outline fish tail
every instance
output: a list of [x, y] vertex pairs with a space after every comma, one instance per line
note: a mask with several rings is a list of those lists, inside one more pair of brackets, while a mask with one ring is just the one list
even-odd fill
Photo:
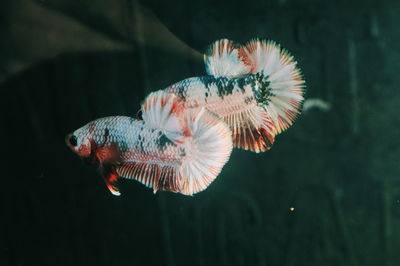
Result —
[[240, 50], [240, 46], [232, 41], [225, 39], [221, 39], [211, 44], [204, 55], [204, 60], [206, 68], [206, 72], [210, 75], [217, 76], [234, 77], [238, 77], [243, 76], [249, 74], [250, 69], [243, 61], [241, 57]]
[[273, 41], [254, 39], [249, 42], [244, 46], [240, 48], [244, 64], [249, 66], [251, 73], [257, 81], [257, 85], [253, 92], [258, 105], [262, 107], [271, 118], [274, 125], [274, 134], [278, 134], [285, 130], [290, 126], [301, 111], [304, 98], [304, 92], [305, 84], [300, 70], [297, 66], [297, 62], [289, 52]]
[[195, 109], [191, 109], [186, 112], [186, 120], [188, 128], [192, 136], [186, 140], [185, 147], [185, 156], [179, 172], [180, 186], [180, 193], [187, 195], [192, 195], [205, 189], [217, 176], [220, 172], [222, 168], [229, 158], [232, 150], [232, 142], [231, 131], [228, 125], [205, 108], [199, 108]]

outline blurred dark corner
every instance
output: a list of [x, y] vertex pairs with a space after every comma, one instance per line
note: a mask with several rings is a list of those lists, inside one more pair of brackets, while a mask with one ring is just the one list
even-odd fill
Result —
[[[0, 9], [0, 78], [3, 154], [0, 232], [0, 265], [159, 265], [176, 266], [185, 265], [336, 266], [399, 266], [400, 223], [399, 138], [399, 75], [400, 63], [399, 1], [339, 0], [202, 1], [54, 0], [3, 0]], [[134, 182], [124, 182], [121, 198], [110, 195], [94, 167], [85, 166], [64, 145], [64, 135], [93, 119], [110, 115], [135, 115], [146, 94], [188, 77], [204, 75], [201, 53], [208, 44], [220, 38], [228, 38], [243, 43], [254, 37], [273, 39], [293, 53], [303, 71], [307, 83], [306, 110], [289, 130], [278, 137], [274, 147], [263, 155], [236, 150], [218, 178], [207, 190], [193, 197], [160, 192], [155, 195], [148, 189]]]

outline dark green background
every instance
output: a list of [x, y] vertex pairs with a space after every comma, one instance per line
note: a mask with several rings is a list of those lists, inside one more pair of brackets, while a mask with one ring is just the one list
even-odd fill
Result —
[[[325, 111], [315, 108], [303, 113], [288, 131], [278, 136], [272, 149], [260, 155], [236, 149], [218, 178], [203, 192], [191, 197], [165, 192], [154, 195], [151, 190], [133, 181], [122, 181], [122, 197], [111, 196], [94, 166], [84, 165], [65, 145], [63, 136], [91, 120], [108, 115], [135, 115], [145, 95], [187, 77], [205, 75], [202, 63], [150, 45], [134, 46], [131, 51], [85, 52], [67, 52], [39, 63], [4, 80], [1, 86], [1, 133], [3, 161], [0, 198], [0, 265], [77, 265], [118, 266], [133, 265], [202, 266], [223, 265], [280, 266], [395, 266], [400, 264], [398, 248], [400, 244], [400, 148], [399, 133], [400, 5], [395, 1], [333, 1], [311, 0], [237, 1], [142, 1], [175, 35], [196, 50], [203, 51], [209, 43], [220, 38], [228, 38], [243, 43], [254, 37], [273, 39], [293, 53], [303, 71], [307, 86], [306, 98], [318, 98], [330, 104], [332, 109]], [[105, 17], [106, 9], [96, 9], [97, 1], [51, 1], [57, 9], [108, 35], [123, 39]], [[129, 1], [109, 1], [109, 6], [117, 4], [131, 8]], [[0, 54], [3, 61], [17, 55], [3, 50]]]

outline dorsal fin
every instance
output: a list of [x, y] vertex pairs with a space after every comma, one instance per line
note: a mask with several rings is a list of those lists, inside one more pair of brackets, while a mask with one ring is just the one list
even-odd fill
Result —
[[157, 91], [149, 94], [142, 105], [142, 117], [145, 123], [150, 126], [159, 129], [172, 141], [176, 143], [181, 143], [183, 140], [184, 129], [184, 125], [181, 120], [181, 113], [183, 107], [179, 98], [174, 94], [163, 91]]
[[239, 45], [234, 44], [232, 41], [226, 39], [222, 39], [217, 41], [210, 45], [204, 56], [204, 59], [206, 67], [206, 72], [210, 75], [217, 76], [234, 77], [238, 77], [243, 76], [248, 74], [250, 70], [243, 62], [240, 57], [239, 52]]
[[276, 69], [280, 69], [282, 67], [282, 63], [280, 59], [281, 48], [279, 44], [274, 41], [270, 40], [252, 39], [245, 45], [241, 47], [241, 54], [243, 54], [246, 59], [246, 63], [251, 67], [251, 73], [258, 73], [263, 72], [263, 74], [268, 75], [272, 74]]

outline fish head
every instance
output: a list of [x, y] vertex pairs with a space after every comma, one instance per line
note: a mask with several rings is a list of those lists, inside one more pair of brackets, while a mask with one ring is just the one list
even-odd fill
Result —
[[65, 140], [68, 147], [79, 156], [82, 158], [87, 158], [91, 157], [92, 153], [92, 146], [91, 137], [89, 131], [86, 126], [81, 128], [66, 136]]

